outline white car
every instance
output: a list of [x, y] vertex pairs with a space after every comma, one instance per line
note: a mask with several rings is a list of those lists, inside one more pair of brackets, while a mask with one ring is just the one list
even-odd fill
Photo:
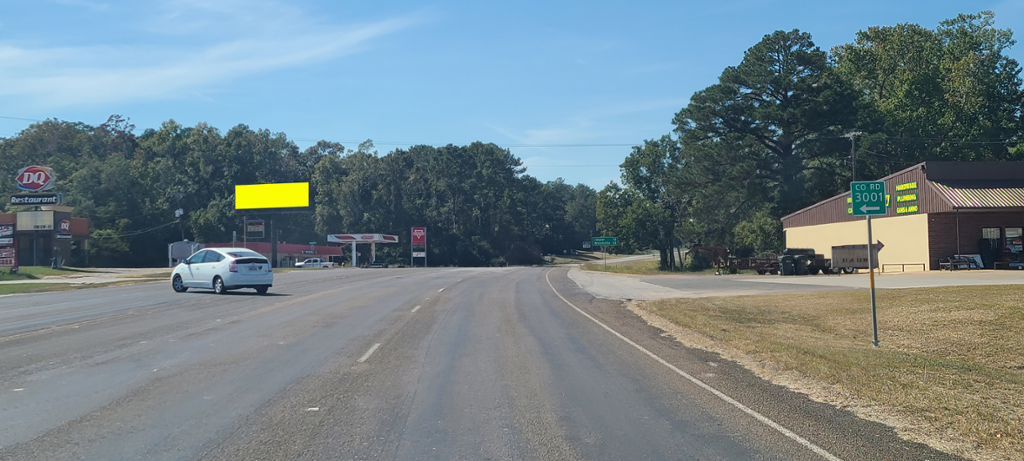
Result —
[[171, 276], [172, 288], [177, 292], [184, 292], [191, 288], [202, 288], [213, 289], [214, 293], [223, 294], [229, 290], [243, 288], [253, 288], [261, 295], [266, 294], [273, 282], [273, 274], [270, 263], [265, 257], [251, 250], [231, 248], [209, 248], [198, 251], [176, 267]]

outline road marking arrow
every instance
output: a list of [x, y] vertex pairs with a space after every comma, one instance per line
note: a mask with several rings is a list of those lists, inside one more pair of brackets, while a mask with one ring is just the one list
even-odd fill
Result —
[[869, 211], [876, 211], [880, 210], [880, 207], [870, 207], [866, 205], [863, 205], [860, 209], [861, 211], [865, 213]]

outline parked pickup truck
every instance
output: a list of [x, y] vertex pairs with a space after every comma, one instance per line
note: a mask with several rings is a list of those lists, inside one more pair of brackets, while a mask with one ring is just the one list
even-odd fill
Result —
[[334, 267], [336, 263], [324, 260], [320, 258], [310, 258], [303, 261], [295, 263], [295, 268], [329, 268]]

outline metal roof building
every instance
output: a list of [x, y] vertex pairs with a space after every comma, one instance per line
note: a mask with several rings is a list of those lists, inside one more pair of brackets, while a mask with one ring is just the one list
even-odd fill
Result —
[[[1023, 267], [1022, 240], [1024, 232], [1024, 162], [924, 162], [880, 179], [885, 182], [887, 211], [884, 216], [873, 218], [874, 235], [886, 248], [878, 255], [881, 264], [919, 264], [928, 269], [938, 269], [940, 260], [956, 254], [978, 254], [988, 268]], [[867, 243], [864, 218], [853, 214], [850, 193], [846, 192], [798, 211], [782, 218], [787, 247], [808, 247], [830, 256], [831, 246]]]

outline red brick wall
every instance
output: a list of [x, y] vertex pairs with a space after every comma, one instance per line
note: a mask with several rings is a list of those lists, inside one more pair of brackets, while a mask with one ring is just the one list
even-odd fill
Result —
[[1024, 210], [1006, 212], [959, 212], [959, 220], [960, 246], [957, 250], [957, 213], [935, 213], [929, 214], [929, 244], [932, 267], [938, 268], [939, 260], [958, 253], [963, 254], [975, 254], [979, 252], [978, 243], [982, 236], [982, 229], [988, 227], [997, 227], [1001, 229], [1001, 237], [1006, 236], [1002, 229], [1008, 227], [1024, 227]]

